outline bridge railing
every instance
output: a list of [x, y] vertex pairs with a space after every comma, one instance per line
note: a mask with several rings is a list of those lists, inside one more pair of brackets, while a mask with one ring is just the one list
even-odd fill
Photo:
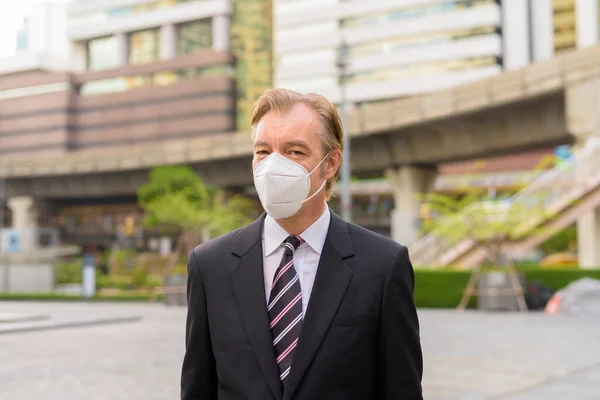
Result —
[[[544, 207], [555, 200], [564, 185], [571, 185], [574, 175], [574, 160], [570, 160], [550, 170], [543, 172], [528, 185], [509, 199], [509, 203], [531, 204], [539, 206], [538, 201], [543, 200]], [[442, 263], [443, 265], [456, 258], [457, 254], [467, 250], [475, 243], [467, 236], [450, 241], [443, 237], [439, 236], [434, 232], [430, 232], [410, 247], [411, 257], [415, 265], [429, 265]], [[453, 216], [446, 217], [442, 224], [447, 224], [447, 229], [461, 231], [460, 227], [469, 216], [481, 212], [481, 203], [472, 203]], [[561, 182], [560, 187], [556, 182]]]
[[[590, 145], [578, 152], [569, 160], [559, 164], [554, 168], [542, 173], [527, 186], [510, 198], [506, 204], [519, 204], [525, 211], [532, 210], [529, 216], [525, 213], [522, 223], [515, 227], [515, 233], [526, 233], [540, 224], [545, 219], [551, 218], [557, 213], [571, 205], [587, 193], [591, 189], [600, 185], [600, 138], [591, 141]], [[451, 241], [430, 232], [410, 247], [411, 258], [414, 265], [447, 265], [475, 246], [474, 240], [466, 236], [459, 240]], [[463, 219], [468, 218], [469, 214], [480, 211], [481, 207], [477, 202], [466, 207], [454, 216], [447, 218], [448, 229], [461, 224]], [[498, 210], [509, 209], [500, 206]]]
[[472, 242], [468, 237], [468, 232], [461, 228], [465, 225], [463, 221], [470, 219], [474, 216], [481, 215], [483, 211], [487, 215], [493, 215], [494, 211], [506, 208], [504, 202], [493, 202], [488, 201], [482, 202], [471, 203], [457, 213], [451, 216], [442, 217], [442, 223], [446, 231], [462, 232], [464, 236], [459, 234], [451, 240], [447, 237], [432, 232], [427, 234], [411, 246], [409, 248], [412, 263], [418, 266], [434, 266], [438, 264], [442, 256], [453, 249], [465, 248], [469, 246], [465, 241]]

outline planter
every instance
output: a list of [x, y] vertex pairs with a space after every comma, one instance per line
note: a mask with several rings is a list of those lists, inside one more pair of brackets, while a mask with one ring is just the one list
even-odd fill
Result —
[[172, 306], [176, 305], [181, 306], [186, 306], [187, 304], [186, 290], [187, 286], [187, 275], [178, 274], [176, 275], [171, 275], [166, 278], [164, 287], [165, 301], [165, 305]]
[[[512, 288], [510, 278], [506, 271], [491, 271], [493, 272], [482, 273], [479, 278], [478, 287], [480, 294], [477, 300], [477, 308], [481, 310], [490, 311], [519, 311], [516, 295], [511, 294]], [[521, 286], [522, 293], [524, 291], [526, 279], [523, 273], [517, 273]], [[487, 295], [481, 295], [481, 292], [487, 292]]]

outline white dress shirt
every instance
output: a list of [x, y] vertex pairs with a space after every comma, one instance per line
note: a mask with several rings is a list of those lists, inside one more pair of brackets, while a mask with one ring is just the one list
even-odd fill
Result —
[[[328, 230], [330, 221], [330, 212], [327, 206], [321, 217], [305, 230], [300, 236], [305, 242], [294, 252], [294, 266], [299, 279], [302, 295], [302, 305], [303, 315], [305, 315], [316, 274], [320, 257], [324, 244]], [[267, 304], [269, 299], [272, 283], [275, 273], [278, 268], [284, 253], [284, 247], [283, 243], [290, 235], [271, 217], [267, 215], [265, 219], [262, 237], [263, 255], [263, 269], [266, 300]]]

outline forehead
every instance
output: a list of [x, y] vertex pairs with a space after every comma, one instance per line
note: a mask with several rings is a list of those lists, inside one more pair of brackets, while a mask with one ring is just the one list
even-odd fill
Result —
[[286, 113], [281, 113], [275, 110], [272, 110], [265, 114], [257, 126], [255, 140], [268, 141], [273, 140], [284, 139], [303, 138], [309, 140], [314, 138], [318, 140], [318, 117], [315, 111], [308, 106], [303, 104], [298, 104]]

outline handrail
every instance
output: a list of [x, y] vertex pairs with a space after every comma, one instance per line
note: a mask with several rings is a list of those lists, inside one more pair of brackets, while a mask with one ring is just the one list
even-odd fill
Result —
[[[543, 206], [542, 217], [537, 215], [532, 219], [525, 220], [517, 227], [517, 231], [526, 232], [527, 228], [540, 223], [546, 213], [558, 212], [591, 189], [590, 185], [596, 185], [600, 183], [600, 139], [599, 142], [591, 145], [576, 154], [572, 158], [541, 174], [527, 186], [507, 200], [512, 204], [519, 202], [526, 204], [531, 203], [531, 200], [539, 200], [538, 195], [547, 197], [542, 199], [542, 203], [535, 203], [535, 207]], [[456, 243], [450, 243], [442, 238], [438, 237], [433, 232], [422, 238], [410, 247], [411, 257], [415, 265], [428, 265], [434, 262], [440, 262], [444, 265], [454, 260], [458, 256], [476, 245], [473, 241], [460, 240]], [[478, 203], [466, 207], [460, 212], [448, 218], [449, 223], [459, 218], [463, 218], [471, 212], [475, 211]], [[589, 179], [581, 178], [584, 170], [592, 173]], [[556, 181], [562, 180], [561, 185]]]

